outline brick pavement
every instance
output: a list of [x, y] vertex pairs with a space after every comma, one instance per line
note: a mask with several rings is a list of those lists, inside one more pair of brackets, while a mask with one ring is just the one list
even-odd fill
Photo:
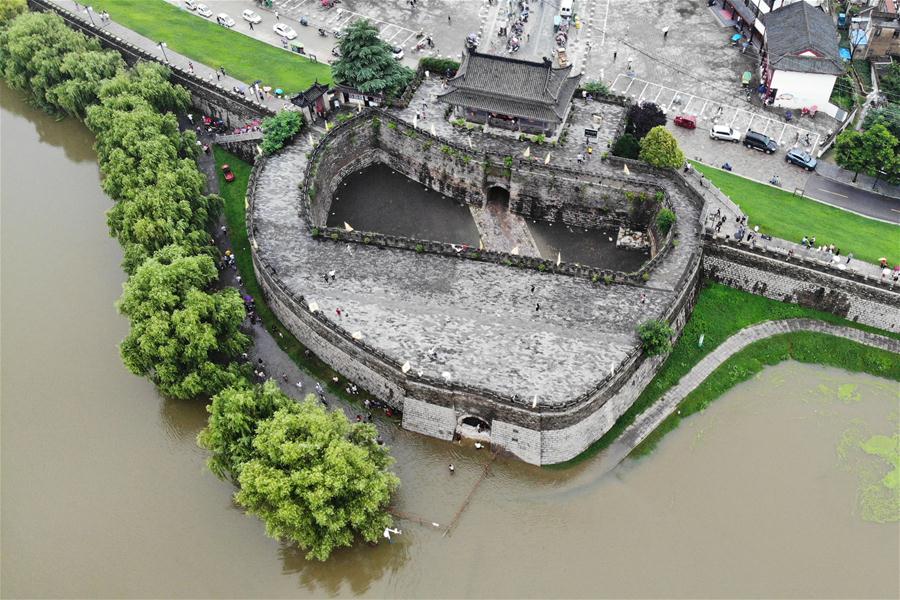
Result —
[[731, 336], [699, 362], [657, 401], [637, 417], [633, 423], [600, 455], [601, 473], [610, 471], [623, 460], [667, 418], [671, 415], [688, 395], [695, 390], [718, 368], [732, 356], [756, 341], [783, 334], [806, 331], [828, 334], [868, 346], [900, 354], [900, 340], [852, 328], [833, 325], [817, 320], [800, 318], [766, 322], [745, 328]]

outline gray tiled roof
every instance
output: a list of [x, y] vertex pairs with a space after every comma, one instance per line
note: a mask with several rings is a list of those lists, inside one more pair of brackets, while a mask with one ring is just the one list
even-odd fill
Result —
[[550, 122], [562, 121], [581, 76], [570, 76], [573, 67], [555, 68], [548, 64], [474, 52], [465, 57], [456, 76], [449, 80], [450, 89], [439, 96], [445, 102], [501, 114], [537, 119]]
[[[813, 73], [840, 75], [844, 73], [844, 66], [840, 57], [836, 31], [832, 18], [819, 9], [803, 1], [799, 1], [767, 14], [762, 18], [765, 25], [765, 41], [770, 63], [774, 69]], [[796, 56], [803, 51], [814, 51], [819, 57]]]

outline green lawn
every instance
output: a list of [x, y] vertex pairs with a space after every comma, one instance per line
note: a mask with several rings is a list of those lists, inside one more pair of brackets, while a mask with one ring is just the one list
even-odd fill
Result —
[[[224, 66], [227, 73], [249, 84], [258, 79], [275, 88], [281, 88], [291, 94], [307, 89], [315, 80], [331, 83], [330, 65], [314, 62], [295, 54], [215, 24], [215, 16], [207, 19], [159, 0], [146, 0], [142, 2], [131, 0], [92, 0], [94, 11], [108, 11], [113, 20], [155, 41], [164, 41], [172, 49], [197, 62], [215, 68]], [[241, 18], [239, 7], [235, 6], [231, 15], [238, 23], [236, 27], [246, 26]], [[264, 21], [258, 27], [272, 27]]]
[[[634, 420], [686, 374], [705, 356], [734, 334], [748, 326], [766, 321], [800, 317], [814, 318], [831, 323], [865, 330], [900, 339], [900, 333], [887, 332], [846, 320], [831, 314], [768, 299], [712, 282], [701, 291], [693, 313], [663, 367], [630, 408], [603, 437], [571, 461], [556, 466], [568, 466], [593, 456], [613, 442]], [[731, 359], [741, 361], [741, 370], [732, 372], [721, 366], [705, 383], [686, 399], [689, 403], [682, 407], [682, 417], [702, 408], [728, 388], [753, 375], [746, 361], [755, 360], [760, 362], [759, 371], [763, 364], [773, 364], [787, 358], [832, 365], [853, 370], [865, 370], [878, 375], [900, 379], [897, 356], [889, 355], [892, 365], [884, 365], [884, 353], [862, 345], [858, 351], [850, 351], [851, 342], [828, 336], [829, 342], [816, 353], [813, 346], [791, 355], [781, 350], [784, 343], [780, 338], [790, 338], [789, 343], [806, 340], [805, 334], [792, 334], [762, 340], [742, 351], [749, 354], [748, 360], [740, 359], [741, 352]], [[650, 447], [666, 432], [677, 426], [678, 419], [670, 419], [660, 426], [643, 449]], [[760, 357], [770, 352], [771, 358], [765, 361]], [[703, 346], [698, 345], [701, 334], [704, 338]]]
[[[346, 400], [357, 404], [362, 403], [365, 398], [371, 396], [361, 390], [359, 395], [350, 396], [346, 394], [343, 384], [332, 384], [332, 377], [340, 375], [311, 353], [307, 354], [306, 349], [280, 322], [264, 301], [264, 297], [253, 270], [249, 241], [247, 236], [245, 207], [247, 187], [251, 166], [236, 156], [214, 145], [213, 150], [218, 168], [224, 163], [230, 164], [236, 179], [230, 183], [225, 182], [221, 169], [217, 168], [221, 195], [224, 200], [224, 211], [232, 250], [236, 257], [237, 266], [246, 290], [256, 301], [257, 313], [266, 328], [277, 342], [280, 348], [287, 353], [298, 366], [316, 378], [334, 394]], [[341, 383], [345, 379], [340, 377]]]
[[891, 265], [900, 262], [900, 227], [860, 216], [766, 185], [699, 163], [691, 161], [694, 167], [705, 175], [717, 187], [734, 201], [748, 215], [750, 225], [759, 225], [761, 232], [787, 240], [799, 243], [804, 235], [817, 237], [817, 244], [834, 244], [845, 255], [852, 252], [857, 259], [877, 264], [879, 257], [887, 257]]

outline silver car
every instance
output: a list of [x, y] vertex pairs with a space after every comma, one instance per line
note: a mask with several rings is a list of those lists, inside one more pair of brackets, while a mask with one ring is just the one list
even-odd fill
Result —
[[213, 14], [212, 10], [208, 6], [204, 4], [198, 4], [196, 7], [196, 13], [205, 18], [210, 18]]
[[741, 132], [725, 125], [714, 125], [710, 130], [710, 138], [715, 139], [734, 142], [736, 143], [740, 141], [742, 137]]

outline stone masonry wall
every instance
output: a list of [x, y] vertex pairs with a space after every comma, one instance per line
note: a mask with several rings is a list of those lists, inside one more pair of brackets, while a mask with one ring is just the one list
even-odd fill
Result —
[[708, 277], [723, 284], [776, 300], [799, 304], [806, 307], [833, 313], [844, 318], [890, 331], [900, 331], [900, 291], [887, 289], [876, 281], [855, 281], [843, 276], [832, 275], [824, 271], [821, 265], [810, 265], [787, 261], [776, 255], [767, 256], [757, 251], [750, 251], [707, 239], [704, 244], [703, 268]]

